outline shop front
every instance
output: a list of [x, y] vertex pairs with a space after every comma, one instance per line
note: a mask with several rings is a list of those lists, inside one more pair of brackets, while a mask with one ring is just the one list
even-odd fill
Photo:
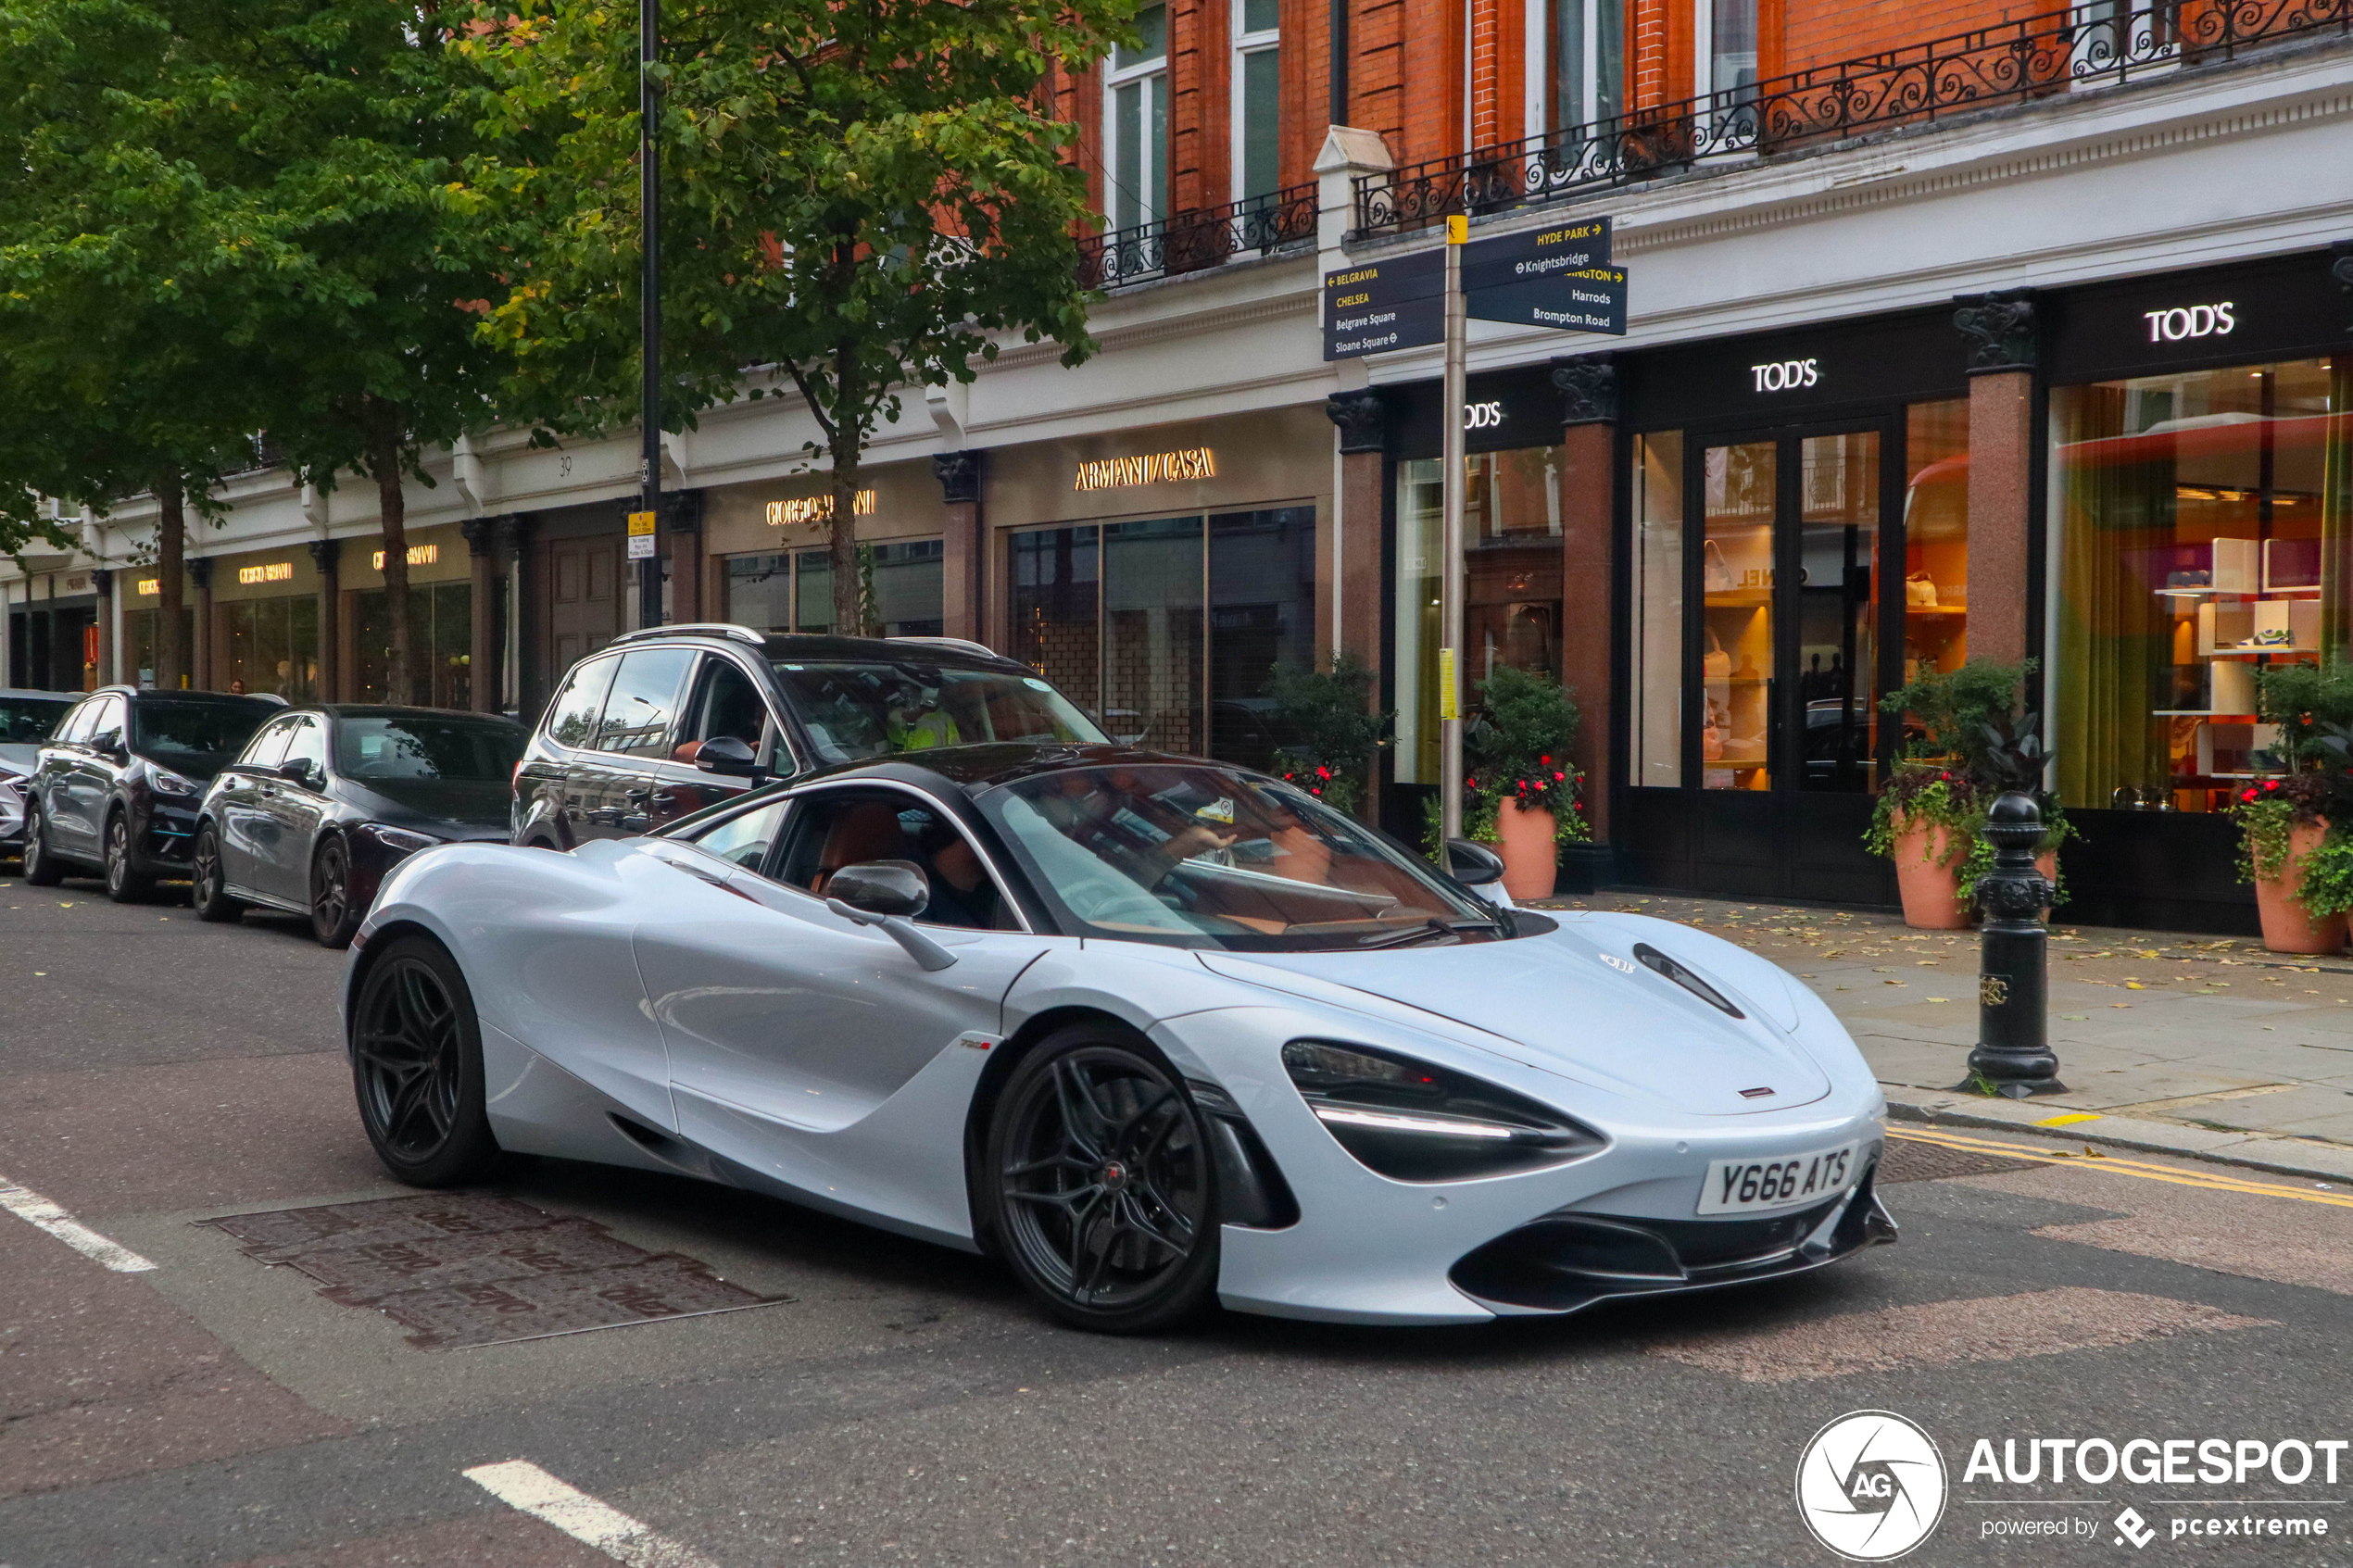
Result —
[[1332, 488], [1331, 426], [1319, 410], [1310, 408], [1189, 424], [1140, 428], [1114, 435], [990, 451], [981, 505], [989, 527], [988, 642], [1038, 670], [1125, 744], [1268, 768], [1279, 743], [1271, 692], [1277, 671], [1310, 668], [1318, 661], [1319, 569]]
[[[827, 633], [835, 629], [830, 527], [834, 500], [822, 473], [775, 483], [706, 491], [702, 517], [715, 619], [773, 632]], [[876, 465], [862, 475], [854, 510], [862, 600], [885, 636], [939, 635], [944, 627], [944, 507], [940, 483], [926, 462]]]
[[[456, 525], [409, 531], [406, 546], [409, 583], [407, 617], [413, 682], [410, 691], [396, 692], [391, 675], [392, 623], [384, 581], [384, 552], [380, 540], [360, 539], [343, 541], [337, 568], [347, 654], [340, 666], [348, 672], [349, 700], [471, 709], [473, 706], [472, 634], [473, 590], [469, 546]], [[494, 633], [492, 646], [503, 646], [503, 633]]]
[[1874, 792], [1904, 738], [1880, 702], [1920, 669], [1953, 670], [1969, 655], [1969, 398], [1964, 345], [1949, 307], [1620, 357], [1622, 524], [1629, 544], [1619, 558], [1625, 717], [1615, 747], [1617, 868], [1623, 883], [1732, 896], [1888, 904], [1894, 897], [1891, 870], [1862, 848]]
[[[160, 577], [157, 567], [133, 567], [118, 572], [115, 580], [120, 598], [122, 623], [121, 635], [125, 670], [121, 678], [147, 690], [156, 686], [161, 643]], [[185, 648], [195, 648], [194, 589], [183, 581], [180, 612]], [[182, 671], [182, 684], [191, 684], [193, 673]]]
[[2256, 929], [2251, 896], [2236, 876], [2236, 831], [2223, 810], [2275, 737], [2258, 717], [2258, 685], [2267, 667], [2347, 659], [2353, 641], [2353, 350], [2347, 350], [2348, 295], [2331, 276], [2327, 252], [2165, 276], [2050, 295], [2046, 311], [2046, 691], [2059, 796], [2081, 835], [2065, 852], [2073, 919], [2230, 932]]
[[[220, 556], [210, 561], [211, 625], [198, 632], [210, 639], [209, 687], [220, 691], [279, 696], [295, 704], [321, 698], [318, 570], [306, 546], [294, 544], [275, 550]], [[143, 670], [154, 669], [154, 612], [149, 613], [146, 625], [135, 631], [131, 644]]]
[[40, 573], [17, 584], [18, 596], [6, 605], [7, 667], [9, 682], [22, 688], [65, 691], [88, 691], [97, 684], [101, 666], [99, 605], [89, 570]]

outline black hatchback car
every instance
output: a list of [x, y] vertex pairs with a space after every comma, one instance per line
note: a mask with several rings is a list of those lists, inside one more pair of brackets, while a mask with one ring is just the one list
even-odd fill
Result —
[[1095, 721], [1030, 668], [974, 643], [946, 638], [873, 638], [769, 633], [736, 625], [684, 625], [630, 633], [573, 667], [538, 726], [514, 782], [511, 842], [560, 851], [591, 838], [636, 835], [728, 798], [763, 780], [894, 753], [981, 741], [1107, 742]]
[[148, 691], [120, 684], [102, 688], [82, 700], [42, 748], [33, 771], [24, 783], [26, 820], [22, 873], [30, 884], [54, 885], [73, 868], [94, 869], [104, 876], [109, 897], [123, 903], [147, 897], [158, 877], [187, 875], [197, 803], [213, 776], [237, 754], [264, 721], [285, 709], [282, 700], [190, 691]]
[[511, 781], [527, 738], [522, 727], [500, 716], [390, 706], [321, 705], [286, 711], [262, 728], [214, 781], [199, 806], [192, 865], [195, 912], [207, 921], [233, 921], [249, 906], [308, 915], [318, 941], [333, 948], [347, 946], [388, 870], [413, 852], [446, 842], [506, 842]]

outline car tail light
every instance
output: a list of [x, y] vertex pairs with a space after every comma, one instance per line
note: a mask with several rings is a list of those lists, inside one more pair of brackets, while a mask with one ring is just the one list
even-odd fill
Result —
[[1604, 1147], [1602, 1135], [1528, 1098], [1449, 1070], [1365, 1047], [1320, 1040], [1294, 1040], [1281, 1053], [1288, 1074], [1325, 1129], [1359, 1162], [1385, 1176], [1406, 1182], [1453, 1181], [1513, 1173], [1568, 1162]]

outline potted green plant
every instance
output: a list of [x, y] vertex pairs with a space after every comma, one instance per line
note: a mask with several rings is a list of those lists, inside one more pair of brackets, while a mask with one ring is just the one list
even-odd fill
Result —
[[2036, 667], [2032, 659], [2015, 664], [1973, 659], [1950, 671], [1928, 671], [1882, 700], [1883, 711], [1918, 718], [1923, 734], [1910, 741], [1878, 795], [1865, 846], [1894, 860], [1906, 924], [1922, 929], [1959, 929], [1969, 923], [1977, 883], [1994, 868], [1993, 846], [1981, 833], [1987, 811], [1997, 796], [2012, 789], [2032, 794], [2042, 807], [2046, 831], [2037, 860], [2045, 875], [2058, 883], [2057, 847], [2070, 831], [2056, 798], [2041, 786], [2051, 755], [2041, 744], [2038, 715], [2020, 707], [2020, 693]]
[[1378, 750], [1390, 743], [1393, 713], [1374, 709], [1377, 673], [1354, 655], [1343, 652], [1327, 669], [1276, 669], [1268, 683], [1273, 730], [1283, 740], [1275, 753], [1275, 771], [1341, 812], [1355, 814], [1365, 801], [1372, 762]]
[[1497, 845], [1505, 865], [1504, 886], [1515, 899], [1550, 897], [1554, 891], [1561, 845], [1591, 836], [1576, 798], [1581, 776], [1567, 757], [1579, 729], [1579, 714], [1571, 694], [1549, 675], [1503, 664], [1479, 687], [1480, 708], [1465, 728], [1466, 834]]
[[2353, 897], [2353, 666], [2295, 663], [2269, 666], [2258, 673], [2258, 716], [2277, 727], [2277, 742], [2258, 759], [2273, 774], [2240, 788], [2231, 810], [2241, 831], [2240, 876], [2253, 884], [2265, 946], [2274, 951], [2305, 954], [2335, 952], [2345, 946]]

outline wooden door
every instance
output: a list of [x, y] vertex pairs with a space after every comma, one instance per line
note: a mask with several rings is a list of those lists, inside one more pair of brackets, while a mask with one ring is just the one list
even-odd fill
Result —
[[620, 631], [621, 550], [619, 541], [604, 538], [552, 540], [547, 546], [549, 672], [557, 680], [578, 659], [606, 646]]

